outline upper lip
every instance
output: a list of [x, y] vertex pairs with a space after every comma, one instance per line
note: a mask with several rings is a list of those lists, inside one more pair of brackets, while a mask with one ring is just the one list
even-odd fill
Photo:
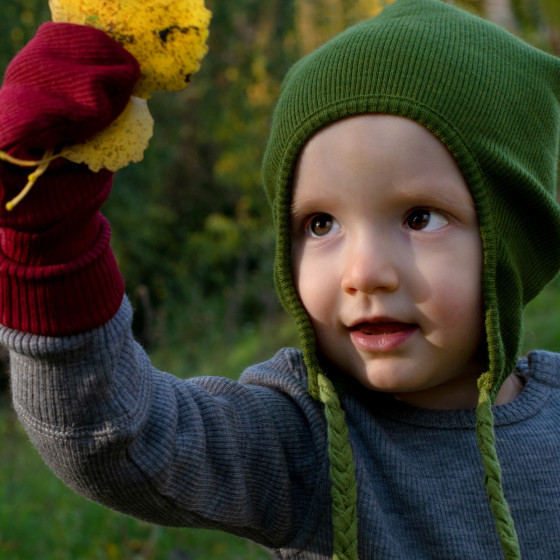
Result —
[[376, 316], [370, 317], [360, 318], [351, 322], [348, 326], [348, 328], [354, 328], [366, 324], [390, 323], [395, 324], [395, 323], [410, 324], [406, 322], [392, 317], [386, 316]]
[[349, 330], [359, 330], [369, 327], [375, 330], [382, 331], [384, 327], [389, 328], [391, 332], [413, 327], [415, 324], [400, 320], [392, 317], [380, 316], [376, 316], [371, 318], [361, 318], [350, 323], [348, 327]]

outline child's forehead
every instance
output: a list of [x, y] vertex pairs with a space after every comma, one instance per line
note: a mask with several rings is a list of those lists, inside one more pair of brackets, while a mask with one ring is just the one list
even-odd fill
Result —
[[444, 143], [426, 127], [411, 119], [397, 115], [381, 113], [366, 113], [343, 118], [333, 122], [315, 132], [304, 144], [298, 158], [296, 165], [306, 158], [319, 157], [328, 150], [342, 157], [351, 159], [352, 155], [373, 144], [377, 152], [388, 152], [394, 150], [396, 144], [401, 153], [409, 152], [406, 157], [413, 157], [421, 161], [432, 156], [437, 152], [444, 152], [454, 159]]
[[[324, 182], [338, 181], [342, 189], [347, 180], [355, 180], [358, 173], [365, 186], [370, 184], [369, 178], [378, 182], [387, 178], [389, 183], [393, 182], [396, 189], [401, 185], [414, 185], [428, 194], [432, 190], [440, 196], [447, 196], [446, 191], [454, 193], [454, 189], [445, 189], [448, 181], [463, 185], [469, 200], [471, 195], [459, 166], [446, 146], [425, 127], [410, 119], [386, 114], [365, 114], [339, 120], [319, 130], [305, 144], [297, 161], [294, 177], [293, 190], [298, 190], [300, 195], [313, 194], [313, 185], [319, 193]], [[304, 190], [297, 187], [303, 183], [308, 187]]]

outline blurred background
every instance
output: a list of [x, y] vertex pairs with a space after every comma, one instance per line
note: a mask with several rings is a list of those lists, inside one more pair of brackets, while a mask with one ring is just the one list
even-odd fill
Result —
[[[260, 166], [272, 112], [283, 76], [292, 63], [352, 23], [374, 16], [388, 0], [238, 0], [233, 2], [205, 0], [213, 15], [210, 29], [209, 52], [189, 86], [183, 92], [155, 94], [149, 104], [155, 120], [154, 135], [143, 161], [118, 172], [113, 192], [104, 209], [113, 226], [113, 247], [127, 284], [127, 291], [136, 309], [135, 329], [138, 339], [148, 349], [155, 366], [180, 376], [216, 374], [237, 378], [246, 365], [269, 358], [280, 346], [297, 345], [294, 327], [279, 306], [272, 282], [273, 238], [270, 213], [261, 187]], [[253, 544], [216, 532], [164, 529], [141, 523], [89, 503], [69, 491], [51, 474], [28, 443], [9, 406], [7, 372], [0, 373], [0, 560], [156, 559], [161, 560], [264, 559], [269, 557]], [[487, 18], [554, 55], [560, 56], [560, 2], [556, 0], [449, 0], [453, 4]], [[3, 0], [0, 27], [0, 74], [42, 23], [50, 19], [47, 0]], [[527, 309], [524, 350], [537, 347], [560, 352], [560, 281], [558, 277]]]

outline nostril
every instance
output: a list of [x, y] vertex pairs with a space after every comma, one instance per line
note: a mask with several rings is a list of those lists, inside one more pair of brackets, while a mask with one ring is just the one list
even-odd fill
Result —
[[390, 291], [396, 290], [399, 286], [399, 276], [396, 267], [388, 260], [381, 261], [372, 257], [354, 261], [349, 264], [344, 272], [341, 284], [343, 291], [352, 294], [360, 292], [362, 293], [371, 294], [379, 290]]

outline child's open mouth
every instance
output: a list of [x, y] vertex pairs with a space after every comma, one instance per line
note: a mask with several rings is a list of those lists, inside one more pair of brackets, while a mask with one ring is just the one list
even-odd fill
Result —
[[362, 322], [352, 326], [349, 328], [351, 339], [357, 349], [372, 352], [385, 352], [395, 349], [405, 342], [417, 331], [418, 327], [416, 324], [390, 321], [382, 321], [378, 322]]

